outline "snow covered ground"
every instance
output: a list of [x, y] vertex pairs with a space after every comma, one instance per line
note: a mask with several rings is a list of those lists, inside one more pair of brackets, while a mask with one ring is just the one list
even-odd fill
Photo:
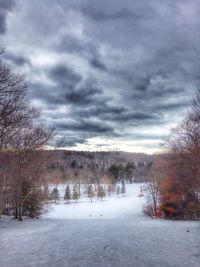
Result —
[[75, 203], [68, 205], [61, 203], [53, 206], [51, 211], [38, 220], [26, 220], [22, 222], [11, 221], [7, 223], [0, 222], [0, 266], [3, 267], [65, 267], [143, 267], [200, 267], [200, 222], [194, 222], [154, 220], [142, 216], [142, 208], [144, 199], [136, 197], [139, 193], [139, 185], [133, 185], [127, 187], [127, 196], [119, 198], [113, 197], [91, 203], [86, 199], [82, 199], [80, 203]]
[[92, 202], [88, 199], [87, 195], [83, 195], [79, 201], [78, 199], [78, 203], [72, 200], [70, 204], [66, 204], [66, 202], [62, 199], [65, 191], [66, 185], [60, 185], [58, 188], [61, 196], [61, 200], [54, 204], [50, 206], [50, 212], [46, 213], [42, 218], [57, 219], [95, 219], [99, 218], [103, 219], [126, 218], [136, 216], [141, 216], [143, 208], [145, 201], [144, 197], [138, 197], [140, 190], [141, 184], [127, 184], [126, 187], [126, 195], [124, 196], [117, 197], [115, 193], [110, 196], [105, 197], [102, 201], [95, 197]]

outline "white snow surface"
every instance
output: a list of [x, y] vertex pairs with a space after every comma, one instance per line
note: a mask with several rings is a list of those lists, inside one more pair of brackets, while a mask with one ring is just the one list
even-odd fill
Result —
[[[22, 223], [14, 220], [0, 220], [0, 267], [190, 267], [200, 267], [200, 222], [194, 222], [158, 220], [145, 217], [142, 213], [142, 207], [145, 200], [137, 197], [140, 185], [134, 185], [127, 186], [127, 196], [118, 199], [114, 196], [101, 202], [96, 200], [91, 204], [87, 198], [83, 198], [79, 203], [64, 204], [62, 199], [58, 205], [52, 205], [52, 210], [37, 220], [24, 220]], [[60, 190], [65, 187], [61, 186]]]
[[75, 201], [71, 200], [70, 204], [66, 204], [66, 201], [63, 200], [66, 185], [59, 185], [58, 188], [61, 198], [61, 200], [54, 204], [49, 207], [49, 212], [43, 215], [42, 218], [57, 219], [104, 219], [125, 218], [135, 216], [141, 216], [143, 208], [145, 201], [145, 197], [137, 197], [140, 193], [140, 188], [143, 184], [126, 184], [126, 192], [125, 196], [120, 195], [118, 198], [114, 192], [111, 196], [104, 197], [102, 201], [96, 197], [91, 201], [87, 196], [87, 194], [84, 194], [77, 203]]

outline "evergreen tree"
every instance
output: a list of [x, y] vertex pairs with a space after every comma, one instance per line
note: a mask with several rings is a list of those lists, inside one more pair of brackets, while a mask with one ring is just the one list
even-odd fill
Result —
[[89, 197], [91, 201], [91, 203], [94, 196], [95, 196], [94, 189], [92, 184], [91, 183], [88, 187], [88, 199]]
[[76, 183], [73, 188], [73, 196], [72, 196], [74, 201], [75, 199], [76, 201], [77, 202], [80, 197], [79, 189]]
[[120, 193], [120, 189], [119, 184], [116, 188], [116, 194], [119, 198]]
[[102, 201], [106, 194], [105, 195], [105, 191], [103, 187], [104, 186], [100, 186], [98, 192], [98, 198], [102, 199], [100, 200]]
[[57, 199], [58, 201], [60, 199], [59, 192], [56, 186], [55, 188], [53, 188], [51, 195], [51, 199], [55, 201], [55, 203]]
[[121, 178], [122, 177], [124, 176], [124, 169], [125, 169], [123, 165], [121, 164], [113, 163], [115, 164], [112, 164], [108, 170], [108, 171], [112, 176], [113, 174], [113, 176], [115, 180], [115, 182], [119, 181]]
[[121, 195], [122, 193], [124, 197], [126, 193], [126, 188], [124, 180], [122, 180]]
[[68, 184], [65, 191], [65, 195], [64, 198], [67, 202], [67, 204], [69, 204], [71, 199], [72, 198], [71, 193], [70, 185]]

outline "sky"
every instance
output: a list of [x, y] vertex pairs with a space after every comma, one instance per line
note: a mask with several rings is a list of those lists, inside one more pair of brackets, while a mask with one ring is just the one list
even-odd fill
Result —
[[102, 150], [106, 151], [115, 150], [151, 153], [158, 151], [163, 140], [174, 126], [181, 120], [191, 104], [192, 98], [199, 82], [200, 74], [200, 5], [199, 0], [176, 0], [172, 1], [148, 0], [58, 0], [0, 0], [0, 45], [7, 48], [3, 58], [16, 72], [26, 74], [26, 80], [30, 89], [30, 102], [42, 112], [39, 122], [54, 128], [57, 134], [53, 145], [69, 149], [98, 151]]

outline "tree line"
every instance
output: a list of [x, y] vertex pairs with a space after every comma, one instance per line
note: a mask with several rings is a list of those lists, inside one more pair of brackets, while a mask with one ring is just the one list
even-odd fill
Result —
[[85, 183], [89, 183], [100, 182], [102, 176], [107, 176], [114, 183], [120, 182], [121, 180], [126, 179], [126, 181], [130, 183], [137, 182], [142, 182], [146, 181], [149, 173], [151, 169], [154, 157], [148, 157], [147, 155], [148, 160], [146, 159], [138, 161], [136, 159], [134, 160], [135, 155], [133, 154], [132, 158], [128, 161], [124, 158], [117, 159], [113, 157], [112, 153], [105, 156], [97, 153], [92, 153], [92, 157], [88, 157], [89, 152], [78, 154], [80, 153], [73, 152], [73, 154], [63, 151], [59, 151], [55, 150], [46, 152], [51, 155], [51, 159], [48, 163], [46, 172], [49, 179], [52, 183], [55, 177], [59, 178], [60, 182], [66, 182], [79, 180]]
[[165, 154], [158, 159], [154, 164], [146, 188], [149, 198], [149, 203], [145, 209], [145, 213], [152, 216], [159, 216], [171, 219], [187, 219], [200, 220], [200, 89], [198, 89], [194, 98], [192, 106], [183, 119], [176, 128], [172, 130], [164, 145], [164, 150]]
[[[64, 201], [65, 199], [67, 204], [70, 204], [71, 200], [74, 200], [76, 203], [80, 199], [82, 194], [87, 195], [87, 196], [90, 200], [92, 202], [94, 198], [100, 199], [102, 201], [104, 197], [109, 196], [111, 196], [114, 192], [118, 198], [121, 194], [121, 196], [125, 196], [126, 192], [126, 187], [124, 179], [121, 183], [121, 187], [118, 183], [117, 185], [113, 184], [91, 184], [85, 185], [85, 189], [83, 192], [81, 189], [79, 185], [80, 184], [67, 184], [66, 187], [64, 197]], [[51, 201], [55, 202], [61, 199], [58, 187], [54, 187], [52, 191], [49, 195], [49, 197]]]

